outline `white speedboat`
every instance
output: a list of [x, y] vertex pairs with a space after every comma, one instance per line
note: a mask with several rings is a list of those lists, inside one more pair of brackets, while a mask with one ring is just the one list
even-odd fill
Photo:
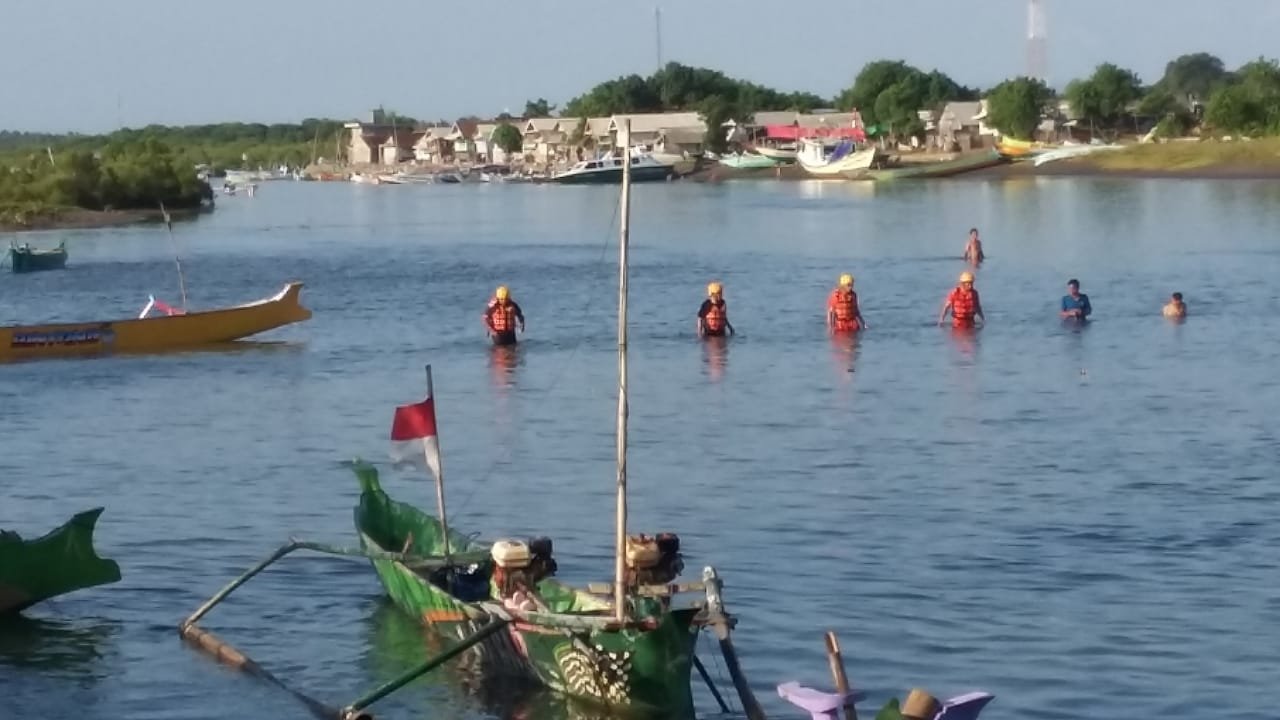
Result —
[[[560, 184], [621, 184], [623, 168], [623, 159], [610, 152], [601, 157], [576, 163], [570, 169], [551, 177], [549, 181]], [[631, 157], [631, 182], [662, 181], [675, 176], [674, 165], [661, 162], [648, 152], [633, 151]]]

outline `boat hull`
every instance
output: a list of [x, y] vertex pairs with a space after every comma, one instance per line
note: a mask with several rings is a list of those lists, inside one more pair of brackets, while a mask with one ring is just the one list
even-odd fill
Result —
[[311, 312], [300, 304], [299, 297], [303, 283], [293, 281], [274, 297], [235, 307], [168, 316], [110, 321], [0, 327], [0, 361], [6, 361], [75, 356], [89, 356], [116, 353], [143, 353], [192, 348], [237, 340], [311, 318]]
[[[622, 180], [622, 169], [618, 167], [579, 173], [567, 173], [551, 177], [550, 182], [557, 184], [570, 185], [597, 184], [606, 185], [610, 184], [615, 185], [620, 184]], [[632, 167], [631, 174], [631, 183], [664, 181], [676, 174], [673, 167], [661, 166]]]
[[[656, 625], [646, 629], [595, 630], [587, 629], [569, 630], [531, 622], [515, 622], [503, 632], [496, 633], [469, 651], [469, 665], [488, 678], [531, 680], [570, 697], [609, 709], [613, 713], [641, 717], [693, 717], [690, 679], [696, 634], [692, 627], [699, 608], [662, 611], [657, 600], [640, 599], [640, 611], [657, 617]], [[464, 601], [448, 593], [399, 561], [376, 559], [370, 561], [387, 594], [398, 607], [438, 634], [455, 640], [466, 637], [506, 612], [496, 600]], [[393, 501], [378, 486], [376, 472], [370, 467], [357, 468], [363, 490], [354, 518], [364, 548], [401, 552], [404, 538], [410, 538], [412, 555], [439, 556], [443, 551], [441, 527], [435, 519], [406, 504]], [[538, 594], [555, 612], [588, 617], [599, 616], [608, 611], [609, 603], [549, 579], [538, 583]], [[451, 550], [486, 557], [486, 549], [450, 531]]]
[[990, 151], [957, 158], [947, 161], [932, 163], [921, 163], [909, 166], [868, 171], [858, 177], [866, 177], [878, 182], [917, 179], [943, 178], [993, 166], [1007, 162], [1008, 159], [998, 152]]
[[10, 264], [13, 273], [25, 273], [65, 268], [68, 255], [64, 247], [60, 246], [54, 250], [42, 251], [11, 247], [9, 251]]
[[122, 578], [116, 562], [98, 557], [93, 547], [93, 534], [96, 522], [104, 508], [97, 508], [74, 515], [67, 523], [36, 540], [24, 541], [13, 534], [0, 532], [0, 616], [17, 613], [41, 601], [77, 590], [117, 582]]
[[818, 177], [838, 178], [853, 174], [865, 173], [873, 164], [878, 156], [879, 152], [878, 148], [868, 147], [831, 162], [821, 163], [815, 163], [808, 161], [802, 156], [798, 158], [801, 165], [808, 174]]

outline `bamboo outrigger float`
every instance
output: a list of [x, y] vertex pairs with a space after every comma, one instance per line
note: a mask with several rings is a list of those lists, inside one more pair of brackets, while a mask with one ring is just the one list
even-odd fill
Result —
[[301, 282], [290, 282], [275, 296], [232, 307], [200, 311], [180, 312], [152, 317], [145, 316], [157, 303], [153, 297], [138, 318], [120, 320], [0, 327], [0, 361], [42, 359], [59, 357], [133, 353], [148, 353], [195, 348], [238, 340], [286, 325], [304, 321], [311, 317], [311, 312], [300, 304]]
[[[388, 595], [398, 607], [441, 636], [454, 640], [450, 649], [406, 671], [402, 675], [348, 706], [335, 709], [290, 689], [320, 717], [332, 720], [369, 719], [368, 706], [460, 653], [472, 649], [482, 676], [523, 678], [622, 716], [672, 718], [693, 717], [692, 670], [696, 668], [724, 712], [729, 708], [694, 652], [699, 630], [713, 630], [744, 711], [751, 720], [765, 719], [738, 664], [730, 636], [736, 621], [724, 610], [720, 579], [713, 567], [704, 568], [701, 583], [675, 583], [683, 567], [676, 535], [630, 535], [627, 531], [627, 284], [630, 182], [630, 154], [624, 156], [619, 267], [617, 478], [614, 582], [577, 589], [554, 580], [556, 567], [550, 539], [518, 540], [500, 539], [490, 545], [477, 543], [448, 528], [435, 427], [434, 394], [428, 365], [428, 399], [417, 405], [398, 408], [392, 439], [430, 438], [425, 460], [435, 474], [438, 518], [390, 498], [382, 489], [375, 468], [359, 461], [354, 467], [362, 489], [354, 520], [362, 547], [346, 549], [294, 540], [226, 586], [180, 625], [180, 635], [216, 658], [282, 687], [286, 686], [250, 659], [195, 623], [251, 577], [291, 552], [302, 549], [370, 560]], [[411, 411], [411, 434], [399, 438], [400, 411]], [[697, 601], [680, 601], [682, 593], [699, 593]]]

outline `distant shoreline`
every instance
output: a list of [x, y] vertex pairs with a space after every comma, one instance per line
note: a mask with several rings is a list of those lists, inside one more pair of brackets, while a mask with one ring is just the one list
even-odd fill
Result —
[[[0, 221], [0, 232], [15, 233], [62, 230], [92, 229], [156, 223], [163, 222], [163, 213], [158, 209], [113, 210], [99, 211], [78, 208], [58, 208], [31, 218], [26, 222]], [[181, 220], [191, 219], [202, 213], [211, 211], [212, 207], [186, 209], [176, 209], [168, 211], [172, 220]]]

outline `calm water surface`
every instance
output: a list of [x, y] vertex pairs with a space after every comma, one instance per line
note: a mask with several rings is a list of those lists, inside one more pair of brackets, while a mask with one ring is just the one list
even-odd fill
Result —
[[[1276, 488], [1280, 273], [1280, 187], [1265, 183], [1032, 180], [1001, 183], [954, 182], [879, 189], [854, 184], [768, 183], [639, 186], [634, 193], [631, 460], [633, 528], [681, 533], [690, 571], [714, 563], [725, 577], [744, 665], [771, 717], [800, 717], [771, 690], [788, 679], [829, 686], [820, 635], [832, 628], [842, 637], [851, 677], [871, 694], [863, 714], [918, 684], [941, 696], [982, 688], [999, 696], [983, 717], [1006, 718], [1208, 717], [1271, 717], [1280, 656], [1280, 529]], [[269, 183], [254, 197], [221, 198], [216, 214], [175, 228], [193, 305], [214, 306], [272, 295], [287, 279], [303, 279], [314, 320], [264, 336], [279, 343], [235, 351], [0, 366], [0, 525], [36, 537], [79, 510], [103, 504], [97, 548], [121, 563], [124, 581], [46, 603], [0, 631], [0, 699], [32, 718], [305, 718], [304, 709], [284, 693], [223, 668], [181, 644], [174, 627], [212, 592], [293, 535], [351, 545], [356, 483], [344, 461], [385, 458], [392, 406], [422, 397], [424, 363], [434, 364], [453, 525], [486, 535], [541, 532], [553, 535], [564, 578], [600, 581], [611, 576], [617, 188], [486, 186], [364, 187], [345, 184]], [[293, 685], [339, 705], [427, 653], [421, 631], [385, 603], [367, 564], [296, 555], [248, 585], [204, 622]], [[65, 233], [72, 256], [68, 271], [0, 278], [0, 323], [132, 315], [152, 293], [173, 303], [178, 295], [170, 245], [161, 227]], [[374, 706], [381, 718], [567, 716], [546, 696], [512, 696], [459, 682], [456, 668]], [[990, 327], [964, 337], [933, 325], [971, 224], [981, 227], [989, 258], [978, 277]], [[529, 318], [527, 340], [511, 354], [489, 349], [479, 321], [483, 304], [499, 281], [510, 285]], [[854, 272], [870, 328], [855, 344], [827, 338], [821, 316], [826, 293], [840, 272]], [[693, 339], [693, 315], [711, 278], [722, 279], [738, 337], [723, 345]], [[1054, 314], [1067, 277], [1079, 277], [1097, 318], [1083, 331], [1061, 327]], [[384, 470], [390, 492], [430, 508], [432, 491], [419, 474]], [[1158, 309], [1173, 289], [1185, 292], [1192, 316], [1180, 326], [1161, 319]]]

